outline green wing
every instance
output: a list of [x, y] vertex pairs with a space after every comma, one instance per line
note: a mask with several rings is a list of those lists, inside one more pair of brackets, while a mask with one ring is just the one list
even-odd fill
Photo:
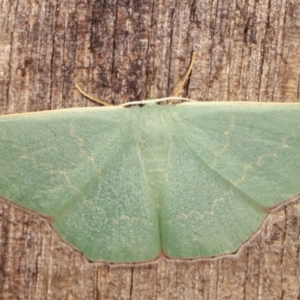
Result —
[[161, 216], [161, 222], [163, 249], [167, 256], [172, 257], [189, 258], [203, 256], [211, 256], [234, 251], [257, 230], [266, 214], [266, 208], [291, 198], [300, 193], [300, 106], [225, 105], [219, 104], [178, 105], [171, 114], [170, 121], [168, 125], [173, 132], [173, 141], [170, 145], [169, 164], [165, 196]]
[[129, 110], [124, 108], [106, 109], [91, 108], [6, 116], [0, 118], [0, 195], [20, 205], [35, 211], [49, 218], [53, 226], [66, 241], [74, 246], [92, 260], [101, 260], [117, 262], [142, 261], [153, 259], [159, 254], [160, 249], [159, 232], [156, 209], [151, 198], [148, 185], [143, 175], [139, 155], [128, 114]]
[[89, 259], [116, 262], [139, 262], [153, 259], [158, 256], [161, 250], [169, 257], [186, 258], [215, 255], [234, 251], [257, 230], [266, 214], [266, 208], [293, 197], [300, 192], [300, 106], [203, 104], [169, 106], [147, 105], [142, 108], [120, 109], [77, 109], [0, 117], [0, 195], [12, 201], [48, 217], [62, 238], [84, 253]]

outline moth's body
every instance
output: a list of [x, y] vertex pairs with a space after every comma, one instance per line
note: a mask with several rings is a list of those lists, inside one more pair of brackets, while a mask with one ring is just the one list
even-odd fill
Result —
[[[132, 137], [136, 143], [139, 150], [140, 162], [150, 189], [149, 192], [157, 208], [159, 214], [164, 195], [164, 189], [166, 185], [168, 165], [168, 157], [170, 145], [172, 142], [172, 132], [164, 130], [166, 123], [170, 123], [170, 121], [164, 113], [167, 109], [170, 113], [174, 108], [173, 106], [163, 107], [165, 106], [148, 105], [142, 109], [138, 107], [133, 108], [129, 111], [134, 113], [128, 115], [131, 122], [133, 132]], [[173, 124], [169, 124], [169, 128]]]
[[140, 262], [154, 259], [162, 253], [171, 258], [191, 258], [217, 255], [235, 251], [260, 225], [266, 214], [266, 208], [300, 194], [300, 105], [270, 105], [229, 103], [191, 103], [172, 106], [148, 105], [126, 109], [122, 107], [70, 109], [47, 112], [6, 116], [0, 117], [0, 196], [48, 217], [61, 237], [93, 261], [126, 262]]

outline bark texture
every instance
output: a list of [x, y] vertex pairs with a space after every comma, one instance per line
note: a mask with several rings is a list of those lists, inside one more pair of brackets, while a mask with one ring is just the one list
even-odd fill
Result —
[[[0, 114], [81, 106], [91, 106], [96, 105], [82, 97], [73, 86], [77, 82], [88, 92], [102, 99], [115, 104], [154, 96], [168, 96], [187, 68], [192, 50], [197, 50], [196, 60], [191, 76], [181, 95], [200, 100], [285, 101], [295, 102], [300, 100], [300, 0], [182, 0], [149, 1], [131, 0], [35, 0], [0, 0]], [[153, 263], [128, 266], [101, 265], [88, 263], [82, 255], [63, 243], [45, 220], [0, 199], [0, 299], [300, 299], [300, 256], [299, 251], [300, 203], [296, 201], [284, 205], [271, 212], [258, 232], [234, 255], [207, 260], [189, 261], [170, 261], [163, 258]]]

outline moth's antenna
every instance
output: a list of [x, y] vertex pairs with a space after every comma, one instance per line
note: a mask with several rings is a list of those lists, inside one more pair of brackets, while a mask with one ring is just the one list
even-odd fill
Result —
[[75, 86], [80, 93], [89, 99], [93, 101], [103, 105], [106, 106], [111, 106], [113, 105], [104, 101], [93, 97], [89, 95], [82, 90], [78, 84], [75, 84]]
[[[197, 52], [193, 51], [190, 64], [189, 67], [181, 81], [178, 83], [173, 92], [171, 97], [168, 98], [173, 98], [173, 100], [170, 100], [169, 103], [170, 104], [172, 103], [174, 99], [173, 97], [175, 97], [180, 93], [188, 78], [190, 74], [194, 64], [196, 53]], [[86, 93], [82, 90], [78, 84], [75, 84], [75, 86], [80, 93], [89, 99], [95, 102], [105, 106], [111, 106], [113, 105], [102, 100], [95, 98], [92, 96]], [[144, 100], [140, 101], [136, 101], [135, 104], [143, 104], [140, 102], [144, 101]], [[178, 100], [187, 100], [184, 98], [178, 98]], [[156, 98], [155, 102], [159, 102], [161, 100], [157, 99]], [[162, 102], [163, 101], [168, 100], [165, 98], [163, 98]], [[125, 105], [131, 105], [126, 103], [125, 103]]]
[[189, 76], [193, 67], [195, 59], [196, 53], [197, 52], [193, 51], [190, 64], [189, 67], [181, 81], [178, 83], [174, 90], [172, 94], [172, 96], [176, 97], [181, 91]]

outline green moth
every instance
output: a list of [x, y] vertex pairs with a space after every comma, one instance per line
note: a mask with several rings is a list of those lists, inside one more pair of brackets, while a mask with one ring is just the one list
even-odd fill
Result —
[[205, 102], [194, 102], [175, 105], [158, 105], [150, 102], [142, 107], [107, 107], [72, 109], [0, 116], [0, 196], [46, 217], [65, 242], [72, 245], [92, 261], [123, 262], [140, 262], [153, 260], [162, 254], [170, 258], [186, 259], [212, 256], [233, 252], [258, 229], [269, 208], [300, 193], [300, 104], [280, 104]]

